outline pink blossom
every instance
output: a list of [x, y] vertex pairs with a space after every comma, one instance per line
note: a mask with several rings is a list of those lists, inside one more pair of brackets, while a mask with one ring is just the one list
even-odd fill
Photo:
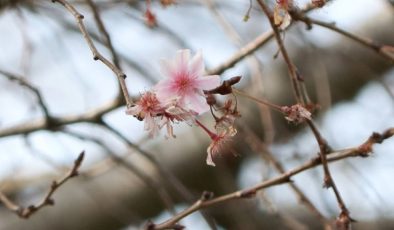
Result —
[[184, 109], [185, 108], [180, 107], [177, 99], [170, 100], [165, 104], [161, 103], [158, 99], [155, 92], [149, 91], [141, 95], [141, 97], [135, 105], [127, 110], [126, 113], [134, 116], [141, 120], [145, 120], [145, 130], [149, 131], [150, 136], [155, 137], [159, 132], [159, 130], [166, 126], [167, 132], [167, 137], [175, 137], [173, 130], [172, 124], [175, 122], [193, 122], [194, 118], [197, 114], [196, 112]]
[[155, 93], [150, 91], [147, 92], [143, 94], [142, 94], [140, 99], [134, 106], [127, 109], [126, 113], [130, 115], [132, 115], [136, 117], [140, 120], [145, 120], [144, 129], [148, 131], [152, 137], [157, 135], [159, 130], [159, 126], [156, 118], [164, 109], [161, 104], [159, 100], [157, 98]]
[[175, 122], [190, 122], [190, 124], [194, 122], [195, 116], [197, 116], [197, 112], [187, 110], [183, 108], [179, 105], [178, 100], [174, 99], [165, 105], [165, 109], [162, 115], [161, 125], [160, 123], [159, 127], [161, 128], [166, 125], [167, 133], [167, 137], [176, 137], [173, 132], [173, 129], [172, 124]]
[[162, 103], [172, 99], [177, 98], [182, 108], [193, 111], [199, 114], [203, 113], [209, 110], [209, 106], [206, 102], [204, 95], [203, 90], [207, 90], [212, 89], [220, 85], [220, 77], [217, 75], [204, 76], [204, 65], [201, 52], [196, 53], [190, 60], [190, 50], [180, 50], [177, 54], [175, 60], [162, 60], [162, 72], [166, 78], [159, 82], [155, 87], [157, 92], [157, 96]]

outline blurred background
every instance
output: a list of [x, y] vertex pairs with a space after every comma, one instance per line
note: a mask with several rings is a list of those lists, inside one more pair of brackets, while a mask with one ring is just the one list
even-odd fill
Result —
[[[0, 204], [0, 230], [45, 229], [93, 229], [118, 230], [140, 229], [150, 220], [158, 224], [187, 207], [205, 191], [220, 195], [248, 187], [279, 174], [269, 159], [273, 157], [287, 171], [315, 157], [319, 150], [312, 133], [303, 125], [289, 124], [282, 115], [242, 98], [237, 98], [242, 117], [237, 120], [238, 133], [215, 161], [216, 167], [207, 166], [205, 161], [209, 138], [198, 128], [184, 124], [175, 125], [176, 139], [166, 139], [163, 134], [152, 140], [144, 130], [143, 122], [125, 114], [125, 103], [119, 96], [119, 88], [116, 76], [103, 64], [94, 60], [73, 16], [60, 4], [42, 0], [18, 1], [0, 0], [0, 190], [19, 205], [26, 206], [40, 202], [52, 180], [60, 178], [71, 168], [75, 159], [83, 149], [86, 153], [80, 175], [63, 185], [54, 195], [55, 205], [41, 210], [25, 221]], [[193, 52], [202, 51], [208, 72], [214, 72], [247, 45], [270, 29], [270, 25], [255, 1], [228, 0], [177, 0], [175, 4], [164, 6], [163, 1], [107, 0], [94, 1], [95, 6], [108, 32], [117, 55], [114, 59], [103, 35], [98, 28], [88, 1], [70, 0], [71, 4], [83, 15], [86, 27], [100, 53], [112, 61], [116, 61], [127, 76], [126, 83], [132, 97], [137, 98], [163, 77], [160, 71], [160, 60], [174, 57], [178, 49], [188, 48]], [[336, 150], [359, 146], [374, 132], [381, 132], [394, 126], [394, 64], [372, 50], [330, 30], [316, 26], [308, 30], [303, 22], [296, 22], [283, 35], [286, 47], [303, 77], [312, 101], [320, 105], [320, 109], [313, 115], [317, 125], [330, 146]], [[333, 176], [355, 223], [353, 229], [391, 229], [394, 224], [394, 182], [394, 140], [388, 139], [383, 144], [374, 146], [373, 155], [367, 158], [349, 158], [329, 165]], [[196, 212], [180, 222], [188, 229], [210, 229], [209, 222], [219, 229], [322, 229], [322, 223], [297, 197], [288, 185], [281, 185], [261, 191], [254, 199], [236, 200], [210, 207], [203, 212]], [[220, 72], [222, 80], [241, 74], [242, 80], [236, 87], [254, 96], [281, 105], [291, 105], [295, 103], [285, 63], [280, 55], [276, 58], [278, 50], [275, 40], [271, 39], [252, 54]], [[331, 0], [322, 8], [312, 10], [308, 15], [312, 18], [334, 23], [342, 29], [385, 45], [394, 45], [394, 9], [392, 0]], [[340, 212], [332, 191], [323, 188], [323, 171], [320, 166], [292, 177], [293, 181], [327, 219], [335, 219]], [[147, 9], [155, 16], [154, 26], [145, 16]], [[212, 117], [204, 114], [201, 118], [208, 125], [213, 126]], [[301, 10], [311, 1], [293, 1]], [[54, 119], [52, 123], [44, 121], [47, 115]], [[251, 5], [249, 20], [243, 21]], [[35, 91], [25, 86], [33, 86]]]

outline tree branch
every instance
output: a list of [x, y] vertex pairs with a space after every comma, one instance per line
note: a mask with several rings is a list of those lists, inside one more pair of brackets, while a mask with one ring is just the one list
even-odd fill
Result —
[[52, 197], [55, 192], [58, 189], [71, 178], [78, 176], [79, 172], [78, 171], [81, 165], [84, 158], [84, 151], [82, 151], [74, 162], [74, 166], [63, 178], [58, 181], [53, 181], [48, 191], [41, 202], [36, 205], [31, 205], [25, 208], [16, 204], [12, 201], [4, 194], [0, 190], [0, 201], [4, 204], [6, 208], [13, 212], [20, 217], [26, 219], [38, 211], [46, 206], [52, 205], [56, 204]]
[[121, 86], [124, 98], [128, 107], [132, 105], [132, 101], [129, 95], [125, 81], [126, 75], [126, 74], [122, 72], [119, 68], [112, 63], [102, 55], [99, 52], [95, 46], [90, 36], [87, 31], [83, 22], [84, 16], [77, 11], [74, 7], [74, 6], [65, 0], [51, 0], [53, 3], [57, 2], [64, 6], [74, 17], [82, 34], [90, 49], [93, 55], [93, 59], [95, 60], [99, 60], [109, 68], [115, 73]]
[[328, 29], [338, 33], [364, 46], [365, 47], [370, 49], [376, 52], [380, 55], [388, 60], [394, 65], [394, 53], [392, 50], [394, 47], [380, 44], [368, 38], [364, 38], [344, 30], [336, 26], [335, 23], [329, 23], [311, 18], [297, 11], [290, 11], [291, 16], [294, 20], [298, 20], [304, 22], [308, 27], [308, 29], [312, 29], [312, 25], [317, 25]]
[[[247, 198], [252, 198], [260, 190], [282, 184], [287, 183], [291, 183], [291, 177], [309, 169], [313, 168], [322, 164], [320, 156], [317, 156], [299, 166], [279, 175], [280, 176], [259, 183], [251, 187], [223, 195], [215, 198], [205, 199], [201, 198], [188, 208], [179, 213], [175, 216], [164, 222], [159, 224], [155, 224], [151, 223], [146, 226], [148, 230], [177, 229], [179, 229], [177, 222], [187, 216], [198, 210], [231, 200]], [[381, 134], [377, 133], [373, 133], [364, 143], [357, 147], [349, 149], [327, 153], [328, 157], [326, 162], [332, 162], [351, 157], [366, 157], [370, 152], [373, 144], [381, 144], [385, 140], [393, 136], [394, 134], [394, 128], [390, 128]], [[205, 192], [202, 197], [206, 197]], [[368, 145], [368, 149], [364, 147]]]

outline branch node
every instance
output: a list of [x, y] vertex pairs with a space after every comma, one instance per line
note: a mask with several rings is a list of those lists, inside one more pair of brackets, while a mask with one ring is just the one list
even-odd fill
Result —
[[57, 181], [53, 180], [55, 181], [52, 181], [51, 185], [51, 189], [56, 189], [56, 188], [58, 185]]
[[181, 230], [185, 229], [185, 226], [179, 224], [175, 224], [172, 228], [175, 230]]
[[55, 203], [54, 199], [50, 198], [48, 198], [47, 200], [46, 198], [45, 204], [53, 206]]
[[156, 225], [150, 220], [146, 223], [146, 224], [144, 228], [146, 230], [154, 230]]
[[242, 191], [240, 195], [240, 198], [254, 198], [256, 195], [257, 191], [254, 189], [250, 190]]
[[329, 175], [325, 175], [324, 179], [323, 188], [327, 188], [327, 189], [331, 187], [333, 187], [333, 183], [332, 179]]
[[206, 201], [212, 199], [214, 197], [214, 193], [209, 191], [203, 191], [203, 192], [200, 199], [202, 201]]
[[343, 210], [337, 218], [336, 221], [336, 226], [338, 230], [350, 230], [351, 228], [351, 223], [356, 221], [349, 216], [349, 212], [347, 210]]

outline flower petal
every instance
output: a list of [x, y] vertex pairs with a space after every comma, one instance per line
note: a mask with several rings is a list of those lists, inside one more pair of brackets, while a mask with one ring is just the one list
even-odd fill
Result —
[[158, 100], [162, 102], [162, 103], [167, 101], [171, 99], [177, 95], [177, 90], [174, 89], [170, 81], [171, 80], [162, 80], [154, 86]]
[[188, 108], [189, 109], [195, 111], [196, 113], [201, 114], [209, 110], [209, 106], [206, 102], [205, 98], [197, 93], [192, 93], [194, 94], [188, 94], [186, 97], [186, 101]]
[[164, 60], [164, 59], [160, 61], [160, 69], [162, 74], [167, 78], [174, 78], [172, 77], [176, 76], [176, 67], [173, 61], [169, 60]]
[[176, 66], [178, 71], [176, 72], [178, 73], [182, 72], [186, 72], [188, 68], [188, 64], [190, 59], [190, 50], [186, 49], [183, 49], [178, 51], [176, 56], [175, 63], [174, 63]]
[[198, 88], [204, 90], [208, 90], [213, 89], [219, 86], [220, 84], [220, 76], [218, 75], [210, 75], [208, 76], [204, 76], [199, 78], [195, 80], [196, 88]]
[[142, 108], [138, 105], [134, 105], [136, 106], [131, 107], [126, 110], [126, 114], [131, 115], [135, 115], [139, 114], [142, 110]]
[[204, 62], [202, 56], [202, 52], [200, 51], [198, 51], [193, 57], [190, 62], [189, 65], [189, 73], [192, 77], [196, 78], [203, 75], [205, 67], [204, 66]]

